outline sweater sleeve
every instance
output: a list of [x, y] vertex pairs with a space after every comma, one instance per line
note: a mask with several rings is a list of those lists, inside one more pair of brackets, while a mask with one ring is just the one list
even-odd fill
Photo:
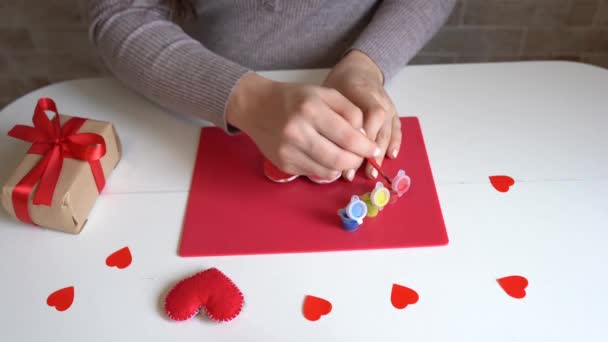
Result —
[[399, 72], [438, 31], [445, 22], [455, 6], [456, 0], [383, 0], [380, 4], [370, 22], [366, 28], [355, 41], [349, 50], [356, 49], [368, 55], [379, 67], [383, 73], [385, 82], [389, 80]]
[[171, 21], [169, 9], [158, 1], [108, 0], [90, 1], [88, 16], [90, 39], [112, 73], [125, 84], [157, 104], [178, 114], [197, 117], [208, 121], [230, 133], [236, 132], [227, 122], [225, 112], [229, 96], [240, 78], [250, 70], [214, 53], [185, 33], [178, 25]]

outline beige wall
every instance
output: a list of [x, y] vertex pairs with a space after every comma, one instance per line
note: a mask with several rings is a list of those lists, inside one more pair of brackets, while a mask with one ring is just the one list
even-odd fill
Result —
[[415, 64], [464, 62], [510, 61], [515, 60], [546, 59], [561, 59], [579, 61], [608, 67], [608, 0], [461, 0], [446, 25], [412, 62]]
[[[478, 62], [529, 59], [565, 59], [585, 62], [608, 67], [608, 0], [460, 0], [448, 23], [412, 62], [413, 64]], [[0, 0], [0, 108], [13, 99], [46, 84], [62, 80], [101, 75], [105, 73], [104, 68], [88, 42], [83, 16], [85, 0]]]

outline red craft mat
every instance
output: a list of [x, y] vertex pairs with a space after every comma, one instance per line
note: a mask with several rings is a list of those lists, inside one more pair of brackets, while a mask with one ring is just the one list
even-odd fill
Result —
[[345, 207], [352, 195], [361, 195], [373, 189], [375, 182], [364, 177], [361, 170], [352, 183], [341, 180], [331, 184], [319, 185], [301, 177], [290, 183], [274, 183], [267, 179], [263, 172], [263, 157], [252, 141], [245, 135], [229, 136], [217, 128], [203, 128], [186, 211], [179, 253], [183, 257], [341, 251], [434, 246], [447, 245], [448, 238], [419, 122], [415, 116], [402, 119], [403, 143], [398, 159], [385, 161], [384, 167], [390, 178], [397, 174], [398, 169], [403, 168], [412, 180], [411, 189], [396, 203], [388, 206], [374, 218], [366, 218], [357, 231], [349, 232], [342, 229], [340, 218], [337, 214], [338, 209]]

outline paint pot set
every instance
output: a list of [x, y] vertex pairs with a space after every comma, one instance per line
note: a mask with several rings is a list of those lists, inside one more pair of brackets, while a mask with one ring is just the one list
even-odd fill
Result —
[[363, 224], [364, 219], [376, 217], [388, 204], [393, 204], [408, 191], [411, 185], [411, 180], [404, 170], [400, 170], [390, 183], [391, 189], [386, 188], [382, 182], [377, 182], [373, 190], [360, 196], [355, 195], [351, 197], [350, 201], [345, 208], [339, 209], [338, 214], [342, 222], [343, 228], [347, 231], [351, 232], [357, 230], [359, 226]]

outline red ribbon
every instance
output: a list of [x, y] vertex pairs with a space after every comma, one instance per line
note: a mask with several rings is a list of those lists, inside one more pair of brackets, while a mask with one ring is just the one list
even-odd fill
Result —
[[[33, 117], [33, 126], [17, 125], [8, 132], [8, 136], [33, 143], [27, 153], [42, 155], [42, 159], [27, 173], [15, 187], [12, 194], [13, 205], [17, 218], [24, 222], [34, 224], [30, 217], [28, 207], [28, 200], [37, 183], [38, 184], [32, 204], [51, 206], [53, 196], [61, 172], [64, 158], [68, 158], [87, 161], [90, 165], [98, 191], [101, 192], [105, 184], [105, 178], [100, 160], [106, 153], [105, 141], [102, 136], [92, 133], [77, 133], [87, 119], [75, 117], [71, 118], [61, 127], [59, 115], [54, 101], [49, 98], [40, 98], [36, 106]], [[55, 115], [52, 120], [48, 118], [45, 111], [52, 111]]]

